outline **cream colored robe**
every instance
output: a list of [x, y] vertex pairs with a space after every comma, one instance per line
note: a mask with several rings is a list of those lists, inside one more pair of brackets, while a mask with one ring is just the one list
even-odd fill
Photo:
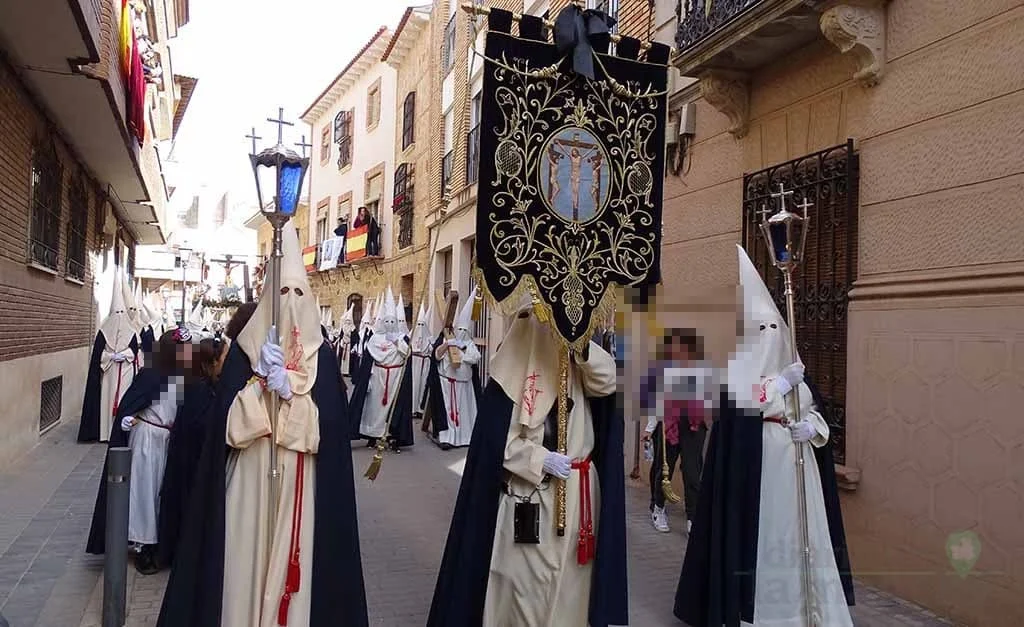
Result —
[[[437, 434], [439, 443], [457, 447], [469, 446], [477, 416], [477, 400], [473, 382], [473, 366], [480, 362], [481, 354], [475, 343], [469, 341], [465, 350], [461, 349], [462, 361], [458, 367], [454, 367], [450, 359], [448, 350], [443, 343], [439, 348], [440, 360], [438, 366], [442, 399], [446, 414], [448, 429]], [[457, 411], [458, 422], [452, 419], [453, 410]]]
[[[111, 358], [116, 351], [112, 350], [108, 342], [103, 348], [100, 358], [100, 367], [102, 372], [99, 423], [99, 442], [108, 442], [115, 419], [114, 412], [115, 405], [119, 404], [133, 380], [138, 367], [134, 361], [114, 362]], [[124, 352], [132, 353], [130, 348], [125, 348]]]
[[[540, 545], [515, 544], [513, 518], [515, 500], [508, 496], [501, 496], [484, 611], [484, 627], [583, 627], [587, 626], [593, 561], [582, 567], [576, 562], [580, 520], [580, 472], [574, 469], [567, 482], [566, 501], [566, 533], [562, 538], [557, 536], [555, 526], [555, 481], [550, 482], [531, 499], [540, 503]], [[614, 393], [616, 388], [616, 364], [610, 355], [592, 345], [590, 361], [570, 368], [570, 396], [574, 405], [568, 422], [567, 455], [574, 460], [588, 458], [594, 444], [594, 430], [587, 397], [602, 397]], [[535, 416], [524, 438], [520, 438], [520, 425], [512, 418], [505, 453], [504, 468], [513, 475], [510, 482], [516, 495], [528, 495], [544, 480], [543, 464], [547, 451], [542, 445], [546, 414]], [[596, 538], [599, 522], [600, 498], [596, 467], [590, 466], [591, 505]], [[541, 390], [542, 394], [558, 395], [556, 389]]]
[[360, 434], [369, 438], [379, 438], [385, 435], [388, 417], [398, 395], [402, 377], [402, 366], [408, 358], [410, 351], [409, 345], [401, 338], [394, 342], [388, 341], [383, 332], [374, 333], [367, 344], [367, 351], [363, 358], [373, 359], [360, 427]]
[[131, 461], [131, 479], [129, 487], [129, 521], [128, 538], [130, 542], [146, 545], [158, 544], [158, 518], [160, 495], [164, 476], [171, 429], [175, 421], [180, 403], [183, 398], [183, 378], [171, 377], [158, 396], [150, 406], [138, 413], [139, 418], [129, 432], [128, 445], [132, 452]]
[[[803, 627], [802, 556], [796, 470], [796, 446], [787, 427], [767, 421], [763, 425], [763, 444], [754, 625], [777, 627]], [[821, 447], [827, 443], [829, 435], [828, 425], [814, 407], [811, 392], [806, 384], [800, 383], [799, 392], [802, 415], [816, 427], [817, 435], [809, 442], [803, 443], [805, 463], [804, 469], [812, 568], [812, 587], [822, 619], [821, 625], [828, 627], [853, 626], [832, 549], [820, 478], [812, 447]], [[792, 421], [795, 417], [790, 402], [777, 391], [774, 378], [764, 378], [761, 387], [761, 409], [765, 417], [785, 416]]]
[[[298, 593], [292, 596], [288, 617], [288, 626], [299, 627], [309, 624], [310, 601], [315, 515], [315, 480], [316, 454], [319, 443], [319, 428], [317, 408], [308, 394], [294, 396], [291, 401], [280, 401], [278, 441], [278, 461], [282, 471], [276, 521], [272, 544], [268, 546], [269, 524], [267, 514], [270, 504], [270, 443], [269, 392], [263, 392], [260, 382], [254, 381], [247, 385], [238, 395], [228, 414], [226, 441], [232, 448], [226, 471], [226, 514], [222, 627], [277, 627], [279, 601], [283, 595], [291, 541], [293, 508], [299, 451], [307, 451], [304, 462], [302, 512], [300, 543], [300, 587]], [[302, 420], [289, 420], [296, 404], [303, 405], [296, 413]], [[294, 373], [289, 372], [293, 389], [297, 389]]]

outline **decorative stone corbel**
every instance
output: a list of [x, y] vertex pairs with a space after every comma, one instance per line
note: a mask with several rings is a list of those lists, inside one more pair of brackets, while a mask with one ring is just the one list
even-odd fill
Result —
[[737, 139], [743, 138], [747, 133], [749, 126], [749, 84], [745, 75], [737, 73], [711, 70], [700, 75], [700, 92], [705, 101], [717, 110], [727, 116], [730, 122], [729, 132]]
[[841, 4], [825, 10], [820, 19], [820, 27], [825, 37], [843, 53], [852, 53], [857, 60], [859, 68], [853, 77], [866, 87], [874, 87], [879, 81], [883, 73], [885, 61], [886, 13], [884, 2], [862, 4]]

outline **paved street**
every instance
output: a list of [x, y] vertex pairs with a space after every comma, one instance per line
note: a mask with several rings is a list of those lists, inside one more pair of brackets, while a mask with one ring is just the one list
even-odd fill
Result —
[[[102, 560], [83, 553], [105, 446], [75, 444], [76, 425], [64, 424], [51, 431], [20, 463], [0, 474], [0, 610], [13, 627], [94, 627], [99, 626]], [[378, 481], [372, 485], [360, 477], [371, 456], [367, 449], [356, 449], [355, 456], [367, 597], [373, 626], [406, 627], [424, 624], [459, 479], [463, 452], [444, 453], [423, 441], [400, 456], [388, 456]], [[648, 523], [643, 485], [630, 491], [629, 517], [631, 615], [634, 627], [676, 626], [671, 607], [685, 540], [679, 518], [671, 534], [656, 534]], [[854, 615], [857, 627], [926, 626], [949, 624], [899, 600], [861, 587]], [[138, 577], [129, 569], [130, 608], [128, 626], [154, 625], [166, 576]]]

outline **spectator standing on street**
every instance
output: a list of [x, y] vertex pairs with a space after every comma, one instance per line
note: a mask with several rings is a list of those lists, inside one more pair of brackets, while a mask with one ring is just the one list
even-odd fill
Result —
[[[649, 474], [651, 494], [650, 508], [652, 525], [659, 532], [670, 532], [662, 483], [664, 463], [667, 458], [669, 481], [673, 477], [676, 465], [680, 462], [684, 487], [684, 500], [688, 533], [696, 511], [710, 403], [705, 400], [705, 383], [711, 374], [710, 367], [705, 364], [701, 337], [691, 329], [668, 329], [664, 335], [655, 362], [646, 375], [641, 391], [648, 420], [641, 440], [653, 443], [654, 457]], [[659, 391], [664, 391], [664, 406], [659, 408], [656, 401]]]

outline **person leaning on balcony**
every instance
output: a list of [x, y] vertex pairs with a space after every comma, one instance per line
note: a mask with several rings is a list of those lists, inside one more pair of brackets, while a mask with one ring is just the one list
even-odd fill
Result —
[[375, 217], [371, 214], [366, 206], [360, 206], [353, 224], [353, 229], [357, 229], [368, 224], [366, 251], [367, 256], [378, 256], [380, 253], [380, 232], [379, 225]]
[[338, 258], [340, 263], [344, 263], [347, 243], [347, 239], [346, 239], [348, 227], [347, 220], [343, 217], [338, 217], [338, 225], [334, 231], [336, 236], [341, 238], [341, 245]]

